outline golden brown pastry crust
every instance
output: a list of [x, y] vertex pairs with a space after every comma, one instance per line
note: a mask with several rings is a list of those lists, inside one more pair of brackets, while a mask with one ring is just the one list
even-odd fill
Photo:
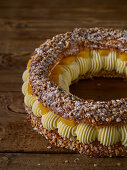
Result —
[[123, 146], [120, 142], [114, 145], [109, 146], [105, 146], [101, 144], [97, 141], [95, 141], [89, 144], [85, 144], [81, 143], [77, 140], [71, 141], [68, 139], [67, 138], [65, 139], [58, 134], [57, 130], [53, 130], [49, 131], [44, 128], [43, 127], [41, 122], [41, 118], [34, 116], [31, 110], [31, 108], [25, 107], [28, 114], [28, 120], [31, 121], [33, 128], [35, 128], [39, 134], [44, 135], [46, 139], [48, 139], [50, 143], [55, 145], [59, 147], [63, 147], [80, 153], [84, 153], [87, 155], [94, 157], [103, 157], [107, 156], [109, 157], [118, 156], [122, 156], [126, 157], [127, 155], [127, 147]]
[[34, 93], [38, 98], [42, 104], [50, 110], [64, 118], [73, 120], [78, 123], [82, 120], [85, 123], [89, 123], [89, 124], [98, 126], [103, 125], [117, 125], [123, 123], [123, 124], [127, 123], [127, 98], [123, 98], [118, 100], [105, 101], [99, 102], [101, 101], [86, 101], [66, 92], [66, 91], [59, 87], [58, 87], [56, 83], [50, 81], [49, 77], [49, 73], [50, 73], [54, 65], [58, 63], [64, 56], [75, 55], [81, 50], [85, 48], [96, 49], [101, 49], [118, 50], [126, 53], [127, 45], [127, 32], [118, 30], [102, 28], [79, 29], [75, 28], [72, 32], [68, 32], [64, 34], [57, 35], [50, 40], [48, 40], [44, 43], [37, 49], [35, 51], [31, 61], [29, 69], [30, 79], [31, 86]]

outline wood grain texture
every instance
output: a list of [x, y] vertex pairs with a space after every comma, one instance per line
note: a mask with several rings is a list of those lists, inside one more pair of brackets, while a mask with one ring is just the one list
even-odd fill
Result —
[[[5, 1], [0, 1], [0, 169], [11, 169], [15, 170], [20, 169], [72, 169], [99, 169], [97, 170], [106, 169], [127, 169], [127, 158], [90, 158], [84, 155], [80, 155], [70, 151], [52, 146], [49, 143], [45, 138], [37, 134], [32, 128], [29, 122], [27, 122], [27, 116], [24, 110], [23, 97], [21, 92], [22, 80], [21, 78], [27, 62], [33, 51], [37, 47], [47, 39], [57, 34], [69, 31], [76, 27], [94, 27], [96, 26], [113, 27], [121, 29], [127, 29], [127, 0], [108, 0], [104, 1], [100, 0], [69, 0], [30, 0], [7, 0]], [[115, 98], [120, 97], [124, 97], [127, 95], [126, 88], [127, 82], [120, 80], [111, 80], [95, 79], [93, 84], [90, 80], [80, 82], [71, 87], [72, 92], [81, 97], [88, 98], [94, 97], [96, 99], [109, 99], [113, 96]], [[80, 86], [80, 90], [76, 91], [78, 86]], [[112, 93], [113, 86], [114, 88]], [[83, 91], [83, 95], [81, 95]]]
[[32, 153], [31, 154], [25, 153], [1, 153], [0, 156], [0, 168], [15, 169], [35, 169], [33, 170], [40, 169], [53, 169], [57, 170], [61, 169], [74, 170], [72, 169], [78, 170], [85, 169], [83, 170], [93, 169], [97, 169], [101, 170], [106, 169], [110, 170], [115, 169], [117, 170], [121, 168], [121, 167], [125, 169], [126, 167], [126, 162], [125, 164], [126, 159], [124, 158], [113, 158], [111, 162], [111, 158], [106, 158], [104, 159], [100, 158], [100, 159], [85, 157], [87, 156], [76, 154], [36, 154], [36, 155]]

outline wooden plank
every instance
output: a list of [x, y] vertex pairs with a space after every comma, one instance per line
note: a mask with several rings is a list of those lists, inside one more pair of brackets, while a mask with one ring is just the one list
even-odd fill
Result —
[[21, 70], [19, 73], [17, 70], [9, 71], [11, 72], [4, 70], [6, 71], [0, 71], [0, 79], [1, 77], [0, 84], [0, 92], [6, 92], [13, 91], [13, 92], [17, 91], [21, 92], [22, 82], [23, 84], [22, 78], [22, 74], [24, 70]]
[[[1, 38], [0, 49], [1, 52], [23, 52], [21, 51], [31, 52], [43, 41], [47, 38], [51, 38], [55, 34], [61, 33], [72, 30], [75, 27], [85, 27], [102, 26], [109, 27], [113, 26], [119, 28], [127, 28], [127, 24], [126, 20], [127, 16], [126, 9], [126, 5], [123, 5], [127, 2], [125, 0], [123, 4], [122, 3], [118, 5], [118, 2], [115, 2], [112, 6], [110, 1], [104, 4], [100, 3], [92, 3], [91, 0], [88, 4], [87, 2], [83, 3], [69, 3], [68, 5], [74, 6], [71, 8], [67, 7], [63, 7], [64, 3], [51, 3], [53, 8], [49, 7], [49, 3], [44, 2], [44, 7], [42, 4], [40, 7], [39, 3], [36, 3], [36, 9], [30, 7], [35, 5], [33, 4], [25, 3], [17, 3], [16, 0], [5, 4], [3, 3], [0, 5], [5, 7], [0, 9], [0, 34]], [[62, 6], [62, 8], [57, 8], [57, 6]], [[10, 5], [9, 10], [7, 7]], [[54, 4], [56, 7], [53, 9]], [[23, 8], [22, 6], [26, 4]]]
[[2, 71], [6, 71], [10, 72], [11, 70], [12, 74], [15, 70], [15, 73], [20, 72], [26, 69], [26, 67], [27, 63], [30, 58], [32, 54], [28, 52], [23, 52], [19, 53], [0, 53], [0, 71], [2, 75]]
[[121, 0], [121, 3], [119, 3], [119, 0], [108, 0], [104, 3], [100, 0], [95, 0], [97, 1], [93, 0], [88, 1], [84, 0], [86, 1], [80, 1], [82, 0], [76, 1], [70, 0], [68, 4], [68, 1], [66, 0], [60, 0], [62, 1], [56, 0], [52, 2], [51, 0], [49, 4], [49, 1], [39, 1], [41, 0], [36, 1], [32, 0], [31, 2], [23, 0], [22, 1], [10, 0], [12, 1], [8, 0], [7, 0], [5, 1], [1, 1], [1, 7], [3, 8], [7, 8], [7, 9], [12, 7], [13, 8], [20, 8], [25, 7], [29, 9], [30, 8], [36, 7], [37, 8], [44, 7], [51, 8], [58, 7], [56, 8], [61, 7], [69, 7], [67, 8], [73, 7], [71, 8], [76, 7], [82, 7], [86, 5], [92, 5], [90, 6], [99, 5], [105, 5], [109, 4], [110, 6], [112, 5], [117, 6], [115, 5], [119, 6], [118, 5], [120, 6], [121, 4], [124, 5], [126, 4], [126, 0]]
[[[103, 22], [114, 20], [117, 21], [121, 18], [121, 20], [125, 20], [126, 18], [126, 12], [124, 16], [123, 14], [126, 10], [126, 7], [123, 5], [119, 6], [114, 4], [113, 6], [105, 5], [94, 5], [96, 4], [87, 6], [85, 6], [81, 8], [75, 7], [77, 8], [65, 8], [67, 7], [59, 8], [43, 8], [45, 7], [33, 9], [23, 8], [18, 9], [18, 8], [13, 11], [12, 12], [13, 8], [8, 9], [8, 14], [6, 13], [5, 12], [6, 9], [2, 8], [0, 12], [1, 16], [1, 19], [4, 19], [5, 21], [8, 19], [14, 20], [18, 18], [19, 22], [25, 19], [26, 20], [31, 21], [35, 21], [40, 24], [42, 22], [40, 21], [45, 21], [44, 23], [44, 27], [42, 28], [45, 28], [45, 22], [48, 23], [48, 21], [51, 21], [51, 23], [55, 20], [56, 22], [61, 21], [71, 21], [71, 23], [75, 20], [80, 19], [77, 21], [81, 21], [84, 17], [89, 17], [85, 19], [86, 22], [94, 19], [95, 18], [96, 18], [95, 21], [100, 20], [98, 19], [102, 20], [103, 18], [107, 20]], [[121, 9], [120, 13], [118, 16], [117, 10], [118, 10]], [[19, 25], [19, 28], [23, 28], [25, 27], [20, 27]], [[107, 18], [106, 16], [105, 14], [107, 14]], [[103, 10], [99, 9], [102, 8]], [[112, 16], [111, 17], [111, 18], [108, 17]], [[55, 24], [56, 23], [52, 24], [55, 25]], [[7, 15], [10, 14], [12, 15]], [[28, 24], [29, 26], [29, 21]], [[122, 19], [121, 17], [122, 15]], [[25, 28], [27, 28], [26, 26]], [[49, 18], [50, 17], [52, 18]], [[80, 17], [82, 18], [79, 18]]]
[[10, 93], [9, 92], [5, 93], [1, 93], [0, 96], [0, 116], [1, 114], [0, 123], [0, 152], [49, 152], [47, 153], [52, 152], [64, 152], [71, 153], [71, 152], [65, 149], [60, 149], [53, 146], [49, 149], [46, 147], [51, 146], [47, 140], [43, 137], [42, 136], [37, 134], [37, 132], [33, 131], [30, 122], [27, 121], [27, 117], [25, 111], [24, 112], [23, 96], [20, 92], [14, 93], [15, 92]]
[[4, 154], [0, 154], [0, 168], [3, 169], [3, 168], [8, 169], [14, 169], [12, 170], [19, 169], [17, 170], [24, 169], [24, 170], [27, 169], [33, 170], [38, 169], [48, 170], [49, 169], [56, 170], [61, 169], [74, 170], [72, 169], [78, 170], [82, 170], [80, 169], [87, 170], [95, 169], [102, 170], [106, 169], [111, 170], [115, 170], [113, 169], [119, 170], [117, 169], [125, 170], [126, 168], [126, 158], [100, 158], [98, 159], [94, 158], [90, 158], [86, 156], [77, 154], [38, 154], [14, 153], [2, 153]]
[[[59, 9], [55, 8], [49, 9], [51, 8], [38, 8], [37, 10], [33, 9], [29, 9], [25, 8], [21, 9], [16, 9], [19, 11], [14, 10], [14, 15], [12, 15], [12, 10], [11, 8], [9, 12], [8, 10], [8, 14], [4, 12], [7, 9], [1, 9], [0, 12], [1, 17], [0, 19], [1, 23], [0, 21], [1, 39], [3, 40], [11, 38], [12, 40], [14, 39], [18, 40], [17, 37], [21, 40], [29, 38], [33, 38], [38, 39], [49, 36], [48, 37], [48, 39], [52, 35], [68, 31], [75, 27], [91, 27], [96, 25], [97, 26], [105, 26], [109, 27], [113, 26], [121, 28], [126, 28], [127, 24], [126, 19], [127, 15], [125, 6], [123, 4], [121, 7], [121, 13], [117, 13], [120, 8], [120, 7], [114, 5], [114, 9], [108, 6], [87, 6], [80, 8], [65, 8]], [[7, 32], [7, 35], [5, 36], [4, 32]], [[104, 8], [101, 11], [100, 8]], [[16, 16], [15, 13], [19, 13]], [[11, 36], [6, 36], [9, 34]], [[43, 35], [42, 37], [40, 36]]]
[[[46, 147], [51, 146], [45, 138], [37, 134], [32, 128], [29, 122], [27, 122], [26, 115], [24, 110], [23, 97], [21, 93], [21, 88], [22, 82], [21, 77], [27, 62], [34, 49], [47, 39], [52, 37], [53, 35], [66, 32], [71, 30], [75, 27], [90, 27], [99, 26], [121, 28], [127, 29], [127, 12], [126, 10], [127, 0], [107, 0], [105, 3], [100, 0], [94, 0], [84, 1], [80, 0], [76, 1], [60, 0], [48, 1], [36, 0], [38, 1], [14, 0], [7, 0], [5, 1], [0, 1], [0, 35], [1, 39], [0, 44], [0, 153], [0, 169], [75, 169], [126, 169], [127, 164], [126, 162], [126, 158], [90, 158], [83, 155], [75, 154], [72, 152], [65, 149], [57, 148], [53, 146], [49, 149]], [[85, 81], [85, 84], [80, 82], [72, 86], [71, 92], [81, 97], [90, 98], [96, 98], [100, 96], [102, 97], [97, 99], [127, 96], [126, 89], [127, 82], [124, 82], [120, 80], [94, 80], [94, 84], [90, 81]], [[78, 85], [81, 88], [75, 93]], [[112, 88], [115, 83], [114, 92]]]

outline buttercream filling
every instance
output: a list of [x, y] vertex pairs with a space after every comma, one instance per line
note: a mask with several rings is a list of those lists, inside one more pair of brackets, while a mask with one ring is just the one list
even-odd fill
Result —
[[120, 137], [119, 139], [119, 134], [120, 134], [118, 130], [118, 127], [113, 126], [111, 127], [107, 127], [109, 126], [101, 128], [100, 128], [98, 132], [98, 141], [101, 141], [99, 142], [106, 146], [115, 144], [119, 141]]
[[[71, 63], [69, 59], [69, 65], [66, 57], [66, 60], [65, 58], [62, 66], [60, 62], [61, 72], [57, 72], [58, 73], [57, 78], [58, 76], [58, 85], [60, 86], [67, 91], [69, 91], [69, 87], [72, 81], [78, 78], [80, 74], [81, 75], [85, 75], [88, 72], [92, 74], [96, 73], [102, 70], [103, 69], [109, 71], [116, 70], [119, 74], [123, 74], [127, 75], [127, 69], [126, 65], [127, 61], [123, 61], [121, 59], [119, 53], [115, 52], [117, 51], [96, 50], [92, 50], [86, 53], [84, 52], [82, 50], [82, 54], [81, 51], [77, 56], [73, 57], [73, 61], [71, 57]], [[87, 56], [88, 57], [83, 56], [86, 54]], [[56, 77], [56, 72], [55, 74]], [[123, 59], [125, 60], [125, 58]], [[64, 65], [65, 64], [67, 65]]]
[[[38, 101], [36, 97], [27, 93], [24, 98], [24, 102], [26, 106], [31, 107], [33, 108], [36, 101], [37, 102]], [[36, 108], [39, 109], [39, 108], [40, 107]]]
[[62, 121], [59, 121], [57, 126], [59, 135], [60, 135], [65, 138], [69, 138], [70, 140], [74, 139], [74, 136], [76, 136], [76, 129], [77, 127], [76, 126], [72, 127], [67, 125], [66, 124], [61, 122]]
[[104, 57], [104, 64], [103, 68], [106, 70], [110, 71], [111, 70], [115, 70], [116, 68], [116, 67], [117, 53], [115, 51], [111, 51], [113, 52], [110, 52], [108, 56]]
[[93, 127], [89, 125], [87, 125], [83, 123], [79, 123], [79, 125], [77, 127], [76, 132], [77, 138], [80, 142], [85, 143], [90, 143], [94, 141], [95, 141], [95, 140], [97, 136], [96, 134], [97, 132], [96, 128]]
[[121, 59], [119, 57], [116, 62], [116, 71], [120, 74], [127, 74], [126, 71], [126, 61], [121, 61]]
[[[29, 82], [29, 74], [28, 70], [30, 68], [27, 68], [27, 69], [23, 74], [23, 79], [24, 83], [22, 87], [22, 91], [25, 96], [24, 101], [26, 106], [31, 107], [32, 111], [35, 116], [41, 117], [41, 121], [44, 128], [48, 130], [52, 130], [57, 129], [60, 136], [64, 138], [69, 138], [70, 140], [74, 140], [75, 138], [80, 141], [78, 142], [85, 143], [90, 143], [96, 140], [100, 141], [100, 143], [106, 146], [112, 145], [118, 143], [116, 142], [120, 142], [125, 146], [127, 146], [127, 125], [119, 126], [118, 127], [114, 126], [108, 126], [97, 128], [93, 126], [82, 123], [76, 124], [72, 121], [61, 119], [61, 117], [51, 112], [47, 109], [43, 107], [41, 102], [33, 95], [30, 89]], [[127, 75], [127, 70], [125, 58], [123, 62], [122, 60], [124, 57], [121, 59], [119, 55], [114, 51], [109, 52], [105, 51], [101, 51], [93, 50], [91, 51], [81, 51], [78, 55], [74, 57], [70, 57], [69, 61], [68, 63], [67, 58], [57, 66], [57, 68], [54, 72], [54, 80], [56, 80], [59, 86], [68, 91], [69, 91], [69, 87], [72, 81], [78, 78], [79, 75], [83, 75], [88, 72], [92, 73], [93, 74], [100, 71], [102, 69], [108, 70], [108, 71], [112, 70], [116, 70], [118, 73]]]
[[25, 83], [28, 79], [29, 81], [29, 69], [26, 69], [23, 74], [22, 77], [22, 78]]
[[89, 70], [91, 73], [95, 73], [100, 71], [103, 67], [103, 58], [105, 57], [101, 57], [98, 51], [94, 50], [92, 51], [91, 52], [91, 56], [90, 60], [91, 58], [90, 63], [91, 63], [90, 66]]
[[83, 75], [89, 71], [91, 65], [90, 58], [85, 59], [82, 57], [76, 57], [76, 62], [78, 63], [80, 72], [80, 75]]
[[28, 80], [24, 82], [22, 86], [22, 92], [24, 95], [28, 94], [28, 88], [29, 80]]
[[[48, 109], [42, 106], [41, 102], [40, 102], [36, 99], [36, 100], [33, 104], [32, 106], [32, 110], [33, 114], [39, 117], [47, 113], [48, 111]], [[35, 97], [34, 96], [34, 98], [35, 98]], [[27, 106], [27, 103], [26, 104]]]
[[57, 115], [51, 112], [46, 113], [45, 115], [43, 115], [41, 119], [43, 127], [47, 129], [48, 130], [52, 130], [56, 129], [58, 124], [60, 120], [60, 117]]

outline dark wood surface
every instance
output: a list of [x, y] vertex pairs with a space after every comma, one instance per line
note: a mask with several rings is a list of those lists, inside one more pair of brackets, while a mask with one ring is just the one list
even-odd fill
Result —
[[[24, 110], [23, 100], [23, 96], [21, 92], [22, 78], [21, 80], [22, 73], [25, 68], [27, 61], [34, 49], [47, 39], [58, 33], [63, 33], [71, 30], [76, 27], [93, 27], [97, 26], [112, 27], [123, 29], [127, 28], [127, 0], [110, 0], [106, 1], [98, 0], [91, 0], [87, 1], [78, 0], [76, 1], [72, 0], [68, 1], [56, 0], [33, 0], [29, 1], [25, 0], [0, 0], [0, 169], [11, 169], [15, 170], [20, 169], [64, 169], [99, 169], [97, 170], [106, 169], [127, 169], [127, 158], [90, 158], [84, 155], [80, 155], [71, 151], [64, 149], [54, 147], [56, 146], [51, 146], [45, 138], [37, 134], [32, 128], [30, 124], [26, 119], [26, 114]], [[122, 97], [127, 96], [126, 88], [127, 82], [122, 80], [110, 80], [96, 79], [92, 80], [82, 81], [78, 84], [73, 85], [72, 92], [84, 98], [107, 99]], [[84, 90], [82, 95], [82, 90]]]

